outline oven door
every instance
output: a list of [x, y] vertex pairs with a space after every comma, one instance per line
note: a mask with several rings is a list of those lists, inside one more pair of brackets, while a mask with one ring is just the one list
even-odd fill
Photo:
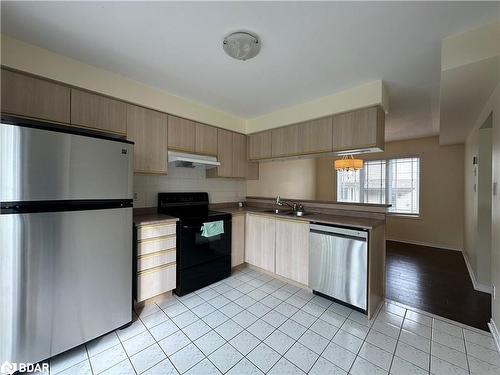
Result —
[[201, 235], [201, 229], [204, 223], [221, 220], [221, 218], [214, 218], [210, 217], [205, 219], [189, 219], [180, 221], [178, 225], [180, 226], [179, 231], [180, 235], [178, 240], [177, 261], [177, 266], [179, 270], [188, 268], [216, 260], [220, 258], [230, 256], [231, 254], [231, 218], [224, 218], [224, 233], [207, 238]]

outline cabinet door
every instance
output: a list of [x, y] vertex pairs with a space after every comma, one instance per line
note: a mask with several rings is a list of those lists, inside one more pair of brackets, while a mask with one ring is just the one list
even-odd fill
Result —
[[216, 156], [217, 154], [217, 128], [210, 126], [202, 124], [196, 123], [195, 128], [195, 152], [200, 154]]
[[288, 126], [272, 130], [272, 156], [274, 157], [291, 156], [300, 154], [299, 139], [299, 125], [291, 125]]
[[295, 220], [276, 219], [276, 274], [277, 274], [306, 285], [308, 284], [309, 260], [309, 223]]
[[276, 220], [273, 218], [259, 215], [247, 214], [245, 229], [245, 261], [248, 263], [269, 271], [271, 272], [275, 272], [275, 224]]
[[168, 133], [167, 115], [163, 113], [133, 105], [127, 105], [127, 138], [135, 142], [134, 149], [134, 171], [140, 173], [167, 174], [167, 155]]
[[241, 264], [245, 261], [245, 214], [240, 214], [238, 215], [232, 215], [232, 229], [231, 238], [232, 242], [231, 257], [231, 266], [234, 267]]
[[262, 159], [271, 158], [272, 156], [271, 148], [272, 148], [272, 131], [265, 131], [263, 132], [255, 133], [248, 136], [248, 158], [251, 160], [258, 160]]
[[222, 177], [233, 177], [233, 132], [221, 129], [218, 129], [218, 160], [221, 164], [216, 168], [217, 176]]
[[332, 117], [329, 117], [321, 119], [315, 120], [299, 124], [299, 132], [300, 154], [306, 154], [328, 152], [332, 152], [332, 133], [333, 129], [332, 122]]
[[106, 132], [124, 135], [126, 134], [126, 103], [100, 95], [85, 91], [76, 89], [71, 89], [71, 124], [77, 126], [96, 129]]
[[237, 133], [233, 133], [233, 164], [232, 177], [241, 178], [246, 178], [247, 170], [247, 143], [246, 136], [242, 134]]
[[168, 115], [168, 148], [179, 151], [190, 152], [195, 152], [195, 122], [185, 119], [174, 116]]
[[70, 88], [59, 84], [3, 69], [1, 71], [1, 112], [5, 113], [65, 123], [70, 123]]
[[384, 150], [384, 145], [385, 115], [383, 111], [380, 107], [371, 107], [333, 116], [333, 151], [345, 151], [371, 148], [380, 150]]

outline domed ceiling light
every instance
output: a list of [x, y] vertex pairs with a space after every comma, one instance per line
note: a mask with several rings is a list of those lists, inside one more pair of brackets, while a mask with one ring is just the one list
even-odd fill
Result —
[[245, 61], [254, 57], [259, 53], [260, 49], [260, 41], [257, 36], [251, 34], [247, 32], [239, 31], [230, 34], [224, 38], [223, 43], [223, 48], [227, 55], [236, 59]]

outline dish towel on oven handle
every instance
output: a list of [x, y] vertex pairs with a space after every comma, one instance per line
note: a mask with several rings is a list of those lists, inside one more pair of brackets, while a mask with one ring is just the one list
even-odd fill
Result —
[[223, 219], [218, 221], [208, 222], [203, 224], [201, 228], [201, 236], [207, 238], [215, 236], [224, 233], [224, 223]]

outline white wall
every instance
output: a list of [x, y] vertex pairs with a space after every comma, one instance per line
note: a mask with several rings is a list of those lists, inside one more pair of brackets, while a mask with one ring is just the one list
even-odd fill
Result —
[[315, 159], [296, 159], [267, 162], [261, 162], [259, 166], [259, 180], [247, 181], [247, 196], [270, 197], [275, 197], [279, 195], [285, 198], [306, 199], [311, 200], [315, 199], [315, 175], [316, 171], [315, 164]]
[[157, 196], [158, 192], [192, 192], [197, 191], [209, 193], [209, 197], [210, 203], [232, 202], [244, 200], [246, 196], [246, 181], [237, 179], [205, 178], [205, 170], [197, 168], [192, 169], [186, 168], [175, 168], [169, 165], [168, 176], [162, 176], [142, 175], [134, 174], [134, 192], [137, 193], [137, 198], [134, 202], [134, 207], [157, 207]]
[[[491, 131], [492, 151], [492, 182], [500, 185], [500, 82], [488, 100], [475, 123], [473, 130], [467, 139], [466, 148], [471, 150], [475, 149], [479, 150], [479, 130], [492, 114], [492, 127]], [[492, 195], [491, 204], [492, 223], [491, 232], [491, 260], [490, 265], [491, 283], [497, 290], [500, 285], [500, 190], [496, 195]], [[497, 291], [496, 298], [492, 298], [492, 320], [495, 324], [498, 330], [500, 327], [500, 298]], [[467, 172], [468, 164], [466, 160], [465, 164], [466, 174], [465, 179], [466, 189], [466, 193], [464, 197], [466, 204], [470, 207], [467, 202], [471, 200], [470, 186], [473, 186], [474, 178], [473, 174]], [[465, 224], [466, 228], [474, 225], [474, 220], [477, 226], [477, 212], [466, 208], [465, 217]], [[467, 254], [475, 253], [477, 259], [477, 249], [467, 247], [475, 244], [467, 245], [468, 241], [466, 236], [466, 248]]]
[[[464, 182], [464, 145], [458, 145], [440, 146], [438, 136], [391, 142], [385, 143], [385, 152], [381, 153], [364, 154], [359, 157], [368, 160], [386, 159], [414, 155], [419, 155], [421, 159], [420, 202], [420, 218], [411, 218], [394, 215], [389, 215], [387, 219], [386, 232], [386, 237], [391, 240], [413, 242], [431, 246], [449, 248], [457, 250], [463, 250]], [[317, 158], [317, 172], [316, 199], [323, 200], [336, 200], [336, 173], [333, 167], [334, 157]]]
[[[491, 263], [491, 197], [492, 149], [492, 128], [476, 128], [467, 138], [465, 146], [466, 155], [464, 164], [465, 176], [464, 249], [475, 280], [482, 290], [489, 290], [491, 283], [490, 267]], [[473, 166], [473, 157], [477, 157], [477, 164]]]
[[[492, 180], [498, 186], [500, 183], [500, 83], [496, 89], [485, 108], [483, 112], [483, 116], [488, 116], [492, 111], [493, 115], [493, 119], [492, 144], [493, 163]], [[492, 241], [491, 264], [491, 277], [493, 286], [500, 287], [500, 187], [496, 195], [492, 197]], [[500, 298], [497, 292], [496, 299], [492, 299], [492, 319], [495, 323], [497, 327], [500, 327]]]

